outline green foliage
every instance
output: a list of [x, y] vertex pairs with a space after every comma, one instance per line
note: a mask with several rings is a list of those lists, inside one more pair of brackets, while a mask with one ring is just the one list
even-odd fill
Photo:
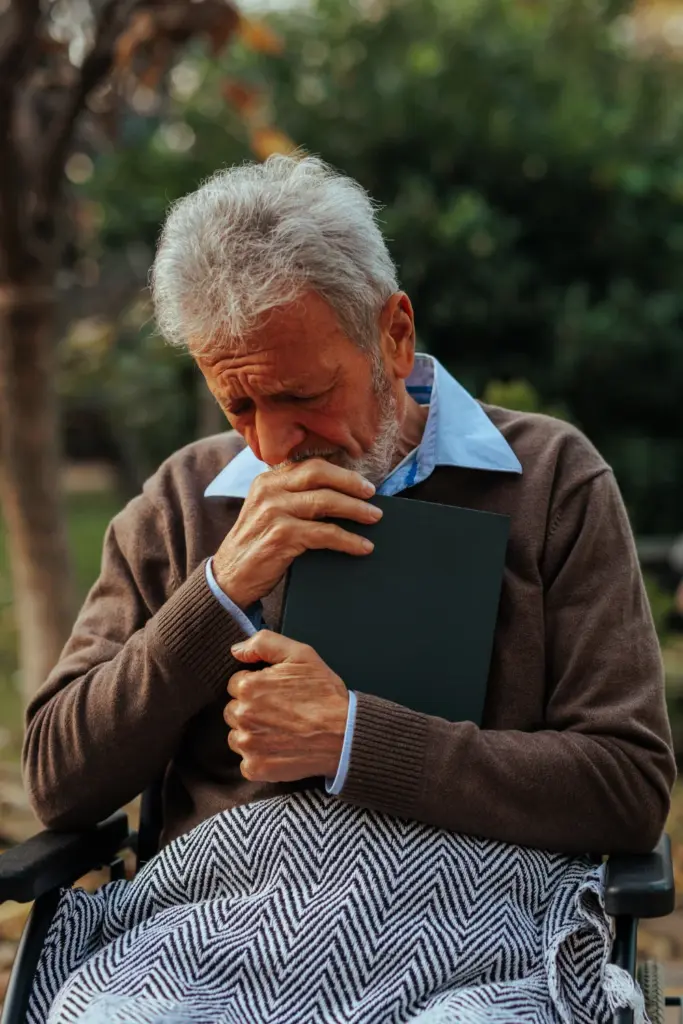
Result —
[[170, 348], [152, 328], [148, 303], [139, 303], [125, 313], [117, 325], [95, 319], [82, 319], [74, 322], [60, 349], [60, 389], [62, 396], [77, 407], [85, 409], [96, 407], [103, 418], [121, 463], [129, 492], [137, 492], [144, 481], [170, 453], [189, 441], [194, 433], [195, 393], [197, 374], [189, 357]]
[[[132, 258], [143, 261], [151, 256], [162, 222], [170, 204], [183, 195], [195, 189], [201, 180], [219, 168], [246, 159], [249, 155], [240, 118], [226, 103], [221, 94], [221, 78], [218, 68], [198, 52], [195, 57], [188, 56], [180, 66], [175, 80], [189, 79], [191, 85], [173, 89], [165, 102], [163, 112], [145, 118], [127, 114], [113, 145], [95, 156], [93, 177], [76, 190], [79, 195], [93, 204], [99, 227], [97, 241], [108, 249], [131, 253]], [[231, 46], [229, 61], [231, 71], [249, 60], [249, 55]]]
[[421, 341], [479, 395], [488, 381], [529, 381], [544, 408], [563, 408], [613, 462], [639, 531], [678, 532], [683, 508], [683, 150], [683, 65], [639, 57], [620, 43], [628, 34], [628, 5], [590, 0], [556, 0], [551, 4], [510, 0], [315, 0], [282, 13], [276, 25], [286, 40], [285, 55], [275, 58], [231, 52], [219, 65], [197, 56], [192, 66], [196, 87], [173, 100], [165, 121], [185, 123], [197, 141], [184, 153], [170, 151], [160, 118], [131, 123], [125, 149], [100, 159], [87, 192], [104, 210], [104, 241], [109, 245], [152, 244], [165, 204], [217, 167], [246, 157], [246, 133], [222, 98], [226, 76], [236, 75], [272, 90], [275, 123], [299, 143], [356, 177], [385, 207], [382, 218], [405, 287], [415, 304]]
[[645, 584], [656, 629], [661, 642], [665, 644], [669, 634], [668, 624], [673, 608], [673, 600], [671, 594], [663, 590], [653, 578], [645, 575]]
[[[429, 0], [388, 4], [384, 19], [363, 18], [359, 5], [320, 0], [313, 15], [295, 12], [284, 20], [290, 60], [269, 63], [266, 73], [274, 82], [278, 123], [297, 140], [357, 177], [386, 207], [383, 221], [405, 285], [415, 304], [421, 336], [426, 345], [479, 394], [487, 380], [528, 380], [546, 406], [562, 405], [614, 463], [640, 530], [678, 530], [683, 506], [683, 294], [680, 285], [683, 268], [683, 68], [637, 58], [617, 43], [626, 23], [610, 21], [614, 11], [590, 0], [560, 0], [552, 4], [475, 0], [459, 4]], [[644, 452], [630, 471], [635, 440]]]
[[514, 379], [507, 381], [495, 380], [488, 383], [483, 393], [482, 398], [484, 402], [514, 410], [533, 413], [541, 413], [561, 419], [569, 419], [567, 411], [561, 406], [547, 406], [543, 404], [538, 394], [531, 384], [525, 380]]

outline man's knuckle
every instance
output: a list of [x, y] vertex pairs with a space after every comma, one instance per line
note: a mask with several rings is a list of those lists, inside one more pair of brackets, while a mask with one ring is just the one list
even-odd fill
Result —
[[290, 528], [287, 522], [282, 518], [277, 518], [271, 525], [269, 533], [269, 540], [275, 545], [279, 545], [285, 543], [289, 538]]
[[242, 728], [240, 732], [240, 744], [241, 748], [244, 752], [253, 754], [257, 752], [259, 748], [258, 736], [247, 728]]
[[251, 740], [252, 734], [242, 721], [239, 721], [237, 725], [231, 730], [234, 745], [242, 752], [251, 746], [253, 749], [253, 744]]
[[328, 501], [325, 495], [319, 491], [304, 492], [302, 496], [304, 507], [304, 511], [313, 519], [321, 518], [327, 514]]
[[336, 524], [325, 524], [325, 528], [326, 536], [329, 541], [330, 545], [344, 549], [348, 541], [349, 535], [343, 528]]
[[234, 699], [235, 710], [239, 711], [241, 706], [241, 702], [249, 695], [251, 686], [251, 681], [248, 677], [250, 673], [240, 673], [240, 677], [237, 679], [233, 676], [229, 688], [231, 695]]
[[302, 464], [301, 469], [300, 476], [302, 480], [307, 486], [311, 486], [320, 479], [322, 460], [317, 458], [307, 460]]
[[244, 706], [240, 700], [235, 700], [230, 710], [230, 716], [236, 727], [241, 727], [244, 719]]
[[269, 477], [272, 475], [268, 473], [261, 473], [253, 479], [250, 489], [250, 496], [260, 497], [269, 491]]
[[357, 550], [362, 549], [364, 541], [363, 537], [351, 531], [342, 529], [341, 534], [345, 543], [349, 546], [351, 550]]
[[248, 699], [253, 695], [257, 682], [257, 680], [253, 672], [246, 670], [242, 672], [240, 683], [240, 697], [243, 699]]
[[250, 781], [260, 781], [264, 780], [266, 773], [265, 761], [261, 758], [254, 756], [243, 757], [241, 764], [241, 771], [243, 776]]
[[238, 734], [234, 728], [230, 728], [227, 738], [227, 744], [234, 753], [240, 754], [239, 739]]

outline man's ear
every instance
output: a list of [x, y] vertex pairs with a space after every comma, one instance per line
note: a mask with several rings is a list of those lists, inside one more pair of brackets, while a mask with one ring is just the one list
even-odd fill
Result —
[[409, 298], [404, 292], [396, 292], [388, 299], [380, 313], [380, 338], [386, 368], [398, 379], [407, 379], [413, 370], [415, 351], [415, 333], [413, 308]]

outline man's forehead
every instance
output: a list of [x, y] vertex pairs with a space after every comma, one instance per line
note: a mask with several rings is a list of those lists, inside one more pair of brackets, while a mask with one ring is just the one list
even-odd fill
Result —
[[232, 392], [248, 388], [257, 388], [265, 393], [304, 392], [313, 387], [332, 386], [339, 377], [339, 367], [326, 359], [314, 360], [275, 359], [251, 358], [246, 355], [238, 357], [226, 357], [216, 361], [212, 367], [213, 374], [221, 385]]

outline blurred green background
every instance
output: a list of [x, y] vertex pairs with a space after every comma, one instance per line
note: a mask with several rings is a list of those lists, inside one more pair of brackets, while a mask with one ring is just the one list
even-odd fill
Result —
[[[102, 534], [109, 518], [168, 454], [193, 438], [224, 428], [192, 364], [156, 336], [144, 284], [161, 223], [171, 202], [217, 168], [297, 144], [356, 177], [383, 206], [381, 218], [402, 282], [416, 309], [420, 347], [435, 354], [472, 392], [493, 402], [567, 417], [584, 430], [614, 467], [643, 550], [648, 586], [667, 664], [670, 704], [679, 751], [683, 755], [683, 644], [672, 602], [677, 574], [667, 558], [683, 523], [683, 4], [637, 5], [610, 0], [311, 0], [272, 12], [255, 47], [238, 42], [217, 58], [191, 45], [172, 69], [164, 89], [139, 84], [126, 111], [83, 138], [66, 165], [73, 214], [67, 251], [57, 279], [63, 297], [59, 339], [59, 388], [63, 414], [70, 534], [81, 596], [97, 575]], [[15, 636], [6, 554], [0, 541], [0, 759], [15, 763], [21, 734]]]
[[[542, 405], [561, 409], [587, 432], [615, 466], [638, 532], [676, 534], [683, 519], [683, 289], [683, 65], [660, 54], [646, 58], [633, 44], [623, 4], [556, 0], [552, 5], [518, 0], [412, 0], [355, 3], [321, 0], [272, 19], [285, 45], [282, 53], [268, 56], [233, 47], [221, 62], [187, 56], [171, 75], [171, 96], [147, 117], [128, 115], [112, 145], [74, 169], [85, 181], [75, 188], [93, 235], [73, 269], [101, 277], [90, 289], [109, 288], [109, 270], [135, 278], [148, 267], [167, 204], [216, 168], [252, 155], [238, 106], [265, 102], [273, 109], [269, 119], [295, 141], [356, 177], [385, 208], [382, 217], [402, 281], [416, 308], [421, 342], [480, 395], [491, 380], [528, 381]], [[186, 369], [178, 357], [130, 327], [88, 339], [77, 320], [63, 342], [64, 392], [73, 408], [98, 407], [117, 419], [146, 471], [198, 428]], [[131, 402], [145, 395], [147, 408], [130, 418]]]

